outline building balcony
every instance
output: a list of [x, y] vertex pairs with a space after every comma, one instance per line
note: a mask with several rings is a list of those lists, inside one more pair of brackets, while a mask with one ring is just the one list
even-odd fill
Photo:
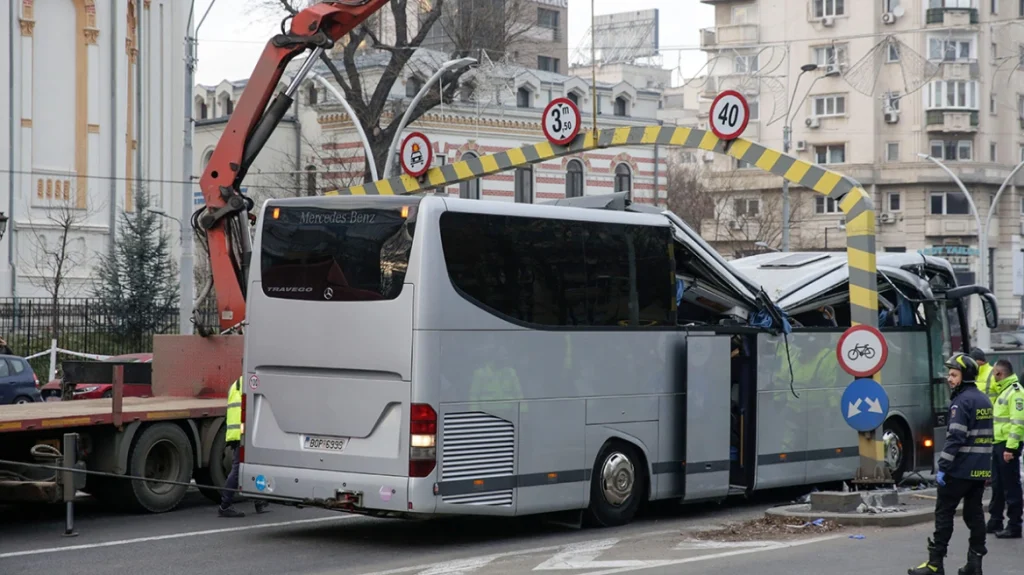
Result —
[[941, 66], [942, 80], [955, 80], [967, 81], [980, 79], [980, 67], [977, 61], [972, 61], [966, 62], [960, 61], [943, 62]]
[[[929, 237], [977, 237], [978, 231], [977, 223], [972, 215], [930, 215], [925, 218], [925, 235]], [[995, 240], [999, 238], [1000, 226], [999, 218], [993, 218], [990, 223], [988, 232], [990, 239]]]
[[979, 121], [979, 112], [968, 110], [928, 110], [926, 113], [926, 131], [933, 133], [972, 133], [978, 131]]
[[929, 8], [926, 13], [926, 25], [965, 26], [979, 23], [979, 13], [977, 8], [943, 7], [938, 8]]
[[700, 31], [701, 48], [706, 50], [715, 49], [722, 46], [743, 45], [756, 45], [759, 40], [759, 27], [755, 24], [734, 24], [719, 26], [715, 28], [707, 28]]

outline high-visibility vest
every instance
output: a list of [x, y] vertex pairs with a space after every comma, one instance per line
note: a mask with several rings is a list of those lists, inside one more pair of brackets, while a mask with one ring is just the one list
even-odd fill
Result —
[[997, 382], [993, 374], [993, 367], [991, 363], [987, 363], [979, 367], [979, 371], [976, 382], [977, 387], [990, 398], [993, 403], [999, 395], [1000, 388], [997, 387]]
[[1004, 380], [1007, 384], [1001, 394], [993, 404], [994, 437], [995, 443], [1005, 443], [1008, 450], [1017, 450], [1024, 440], [1024, 389], [1015, 376], [1011, 376]]
[[236, 442], [241, 440], [242, 430], [242, 403], [243, 399], [242, 390], [242, 376], [232, 384], [229, 390], [226, 418], [226, 442]]

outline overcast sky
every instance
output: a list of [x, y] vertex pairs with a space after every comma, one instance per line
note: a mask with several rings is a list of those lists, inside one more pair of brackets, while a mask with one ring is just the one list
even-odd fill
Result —
[[[267, 40], [279, 30], [280, 21], [266, 12], [253, 11], [254, 0], [215, 0], [213, 7], [199, 32], [199, 62], [196, 76], [199, 83], [214, 84], [224, 79], [241, 79], [249, 76]], [[683, 74], [688, 76], [697, 73], [706, 61], [706, 55], [697, 49], [699, 29], [714, 26], [713, 7], [693, 0], [595, 0], [597, 15], [623, 11], [656, 8], [660, 10], [660, 40], [665, 68], [673, 69], [680, 67]], [[569, 57], [585, 36], [590, 24], [590, 0], [569, 0]], [[210, 0], [194, 0], [197, 20], [210, 4]]]

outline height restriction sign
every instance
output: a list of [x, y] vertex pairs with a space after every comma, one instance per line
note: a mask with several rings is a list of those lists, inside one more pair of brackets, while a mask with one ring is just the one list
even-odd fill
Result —
[[748, 124], [750, 116], [749, 106], [746, 100], [739, 92], [732, 90], [721, 92], [714, 100], [710, 110], [710, 125], [714, 134], [723, 140], [732, 140], [741, 136]]
[[542, 120], [543, 132], [547, 140], [553, 144], [564, 146], [573, 141], [580, 131], [581, 115], [576, 105], [567, 98], [558, 98], [550, 102], [544, 111]]

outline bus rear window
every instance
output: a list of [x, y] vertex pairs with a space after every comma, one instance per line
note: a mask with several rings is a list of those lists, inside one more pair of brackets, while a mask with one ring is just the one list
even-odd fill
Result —
[[268, 206], [265, 212], [261, 240], [261, 278], [264, 295], [275, 298], [328, 301], [371, 301], [395, 299], [401, 292], [408, 265], [414, 225], [415, 203], [377, 199], [369, 203], [347, 204], [343, 209], [299, 206]]

